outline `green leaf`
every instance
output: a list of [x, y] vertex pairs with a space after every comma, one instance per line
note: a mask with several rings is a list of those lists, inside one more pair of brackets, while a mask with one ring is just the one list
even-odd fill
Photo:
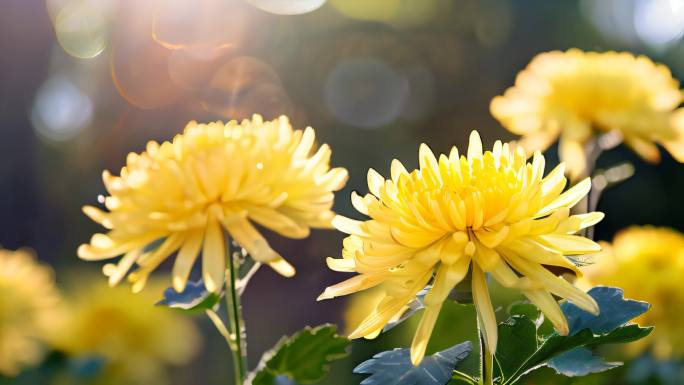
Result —
[[[623, 325], [634, 317], [640, 315], [649, 308], [647, 303], [623, 299], [623, 291], [617, 288], [599, 287], [588, 291], [601, 307], [601, 314], [597, 316], [586, 313], [569, 303], [563, 303], [562, 308], [569, 322], [570, 332], [568, 336], [561, 336], [556, 333], [547, 336], [540, 332], [539, 326], [532, 335], [531, 326], [535, 324], [525, 316], [515, 316], [499, 327], [499, 346], [496, 358], [503, 385], [515, 383], [521, 376], [535, 369], [546, 365], [555, 357], [562, 356], [552, 363], [559, 372], [570, 372], [564, 359], [570, 359], [575, 367], [574, 373], [591, 372], [602, 368], [606, 370], [616, 365], [606, 363], [591, 354], [587, 354], [576, 348], [590, 348], [611, 343], [622, 343], [634, 341], [647, 336], [653, 328], [644, 328], [637, 325]], [[532, 344], [537, 346], [531, 351]], [[514, 355], [518, 351], [519, 359]]]
[[495, 368], [495, 372], [501, 373], [504, 379], [517, 371], [525, 362], [530, 357], [537, 351], [537, 329], [535, 323], [527, 317], [522, 315], [515, 315], [505, 322], [499, 324], [498, 330], [499, 340], [496, 355], [496, 363], [499, 369]]
[[[574, 305], [568, 302], [564, 303], [561, 307], [567, 318], [570, 329], [570, 334], [576, 333], [581, 330], [588, 328], [597, 335], [608, 332], [642, 314], [648, 310], [650, 304], [643, 302], [625, 299], [622, 289], [599, 286], [591, 289], [589, 293], [597, 302], [602, 312], [598, 315], [593, 315], [582, 311]], [[576, 348], [558, 355], [545, 364], [560, 374], [571, 377], [580, 376], [609, 370], [622, 365], [622, 362], [606, 362], [593, 354], [591, 350], [584, 348]], [[625, 337], [618, 334], [614, 334], [610, 337], [621, 341]], [[604, 339], [601, 344], [611, 342]]]
[[180, 293], [176, 292], [174, 288], [167, 288], [163, 294], [164, 298], [155, 304], [158, 306], [164, 306], [185, 311], [196, 312], [212, 309], [217, 305], [221, 298], [221, 294], [210, 292], [206, 290], [203, 280], [200, 279], [198, 282], [188, 281], [185, 290]]
[[538, 350], [528, 360], [523, 368], [524, 372], [534, 369], [549, 359], [562, 353], [578, 347], [595, 347], [601, 345], [612, 343], [622, 343], [631, 342], [642, 338], [650, 334], [653, 328], [644, 328], [637, 325], [629, 325], [620, 327], [605, 335], [594, 335], [590, 330], [586, 329], [572, 336], [565, 336], [555, 335], [544, 341]]
[[530, 319], [530, 320], [534, 320], [538, 319], [541, 313], [539, 309], [534, 305], [528, 302], [519, 301], [510, 305], [508, 309], [508, 314], [511, 316], [519, 315], [523, 315]]
[[589, 290], [588, 294], [595, 299], [600, 309], [600, 314], [596, 315], [591, 314], [582, 310], [570, 302], [566, 302], [561, 305], [561, 309], [566, 316], [570, 330], [570, 335], [585, 329], [590, 329], [597, 334], [602, 334], [607, 333], [624, 324], [644, 313], [649, 309], [650, 305], [645, 302], [625, 299], [623, 290], [619, 288], [601, 286], [597, 286]]
[[612, 369], [621, 366], [622, 362], [606, 362], [602, 359], [594, 355], [592, 351], [586, 348], [576, 348], [561, 354], [548, 361], [547, 366], [555, 370], [558, 373], [570, 377], [584, 376], [589, 374], [598, 373]]
[[464, 342], [425, 358], [417, 367], [410, 362], [410, 349], [396, 349], [379, 353], [355, 368], [353, 373], [368, 374], [371, 375], [363, 380], [360, 385], [445, 385], [452, 379], [453, 371], [457, 364], [466, 358], [472, 350], [472, 343]]
[[274, 385], [277, 376], [286, 376], [301, 384], [309, 384], [320, 380], [326, 376], [330, 369], [329, 362], [344, 357], [348, 355], [347, 348], [351, 342], [346, 338], [337, 335], [337, 326], [325, 324], [314, 328], [307, 327], [290, 337], [283, 337], [274, 348], [264, 354], [256, 370], [250, 376], [246, 383], [253, 385]]

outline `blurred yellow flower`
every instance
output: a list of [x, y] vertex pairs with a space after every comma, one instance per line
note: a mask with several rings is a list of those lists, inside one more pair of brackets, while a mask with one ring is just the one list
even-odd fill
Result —
[[45, 352], [44, 343], [57, 318], [60, 299], [59, 293], [54, 284], [53, 271], [47, 266], [38, 262], [32, 254], [25, 250], [10, 251], [0, 249], [0, 375], [9, 376], [16, 376], [22, 368], [36, 364], [43, 358]]
[[637, 320], [640, 324], [657, 326], [654, 333], [648, 338], [634, 345], [637, 350], [641, 350], [651, 343], [656, 355], [663, 358], [684, 357], [684, 332], [678, 315], [684, 314], [684, 234], [670, 228], [644, 227], [633, 226], [618, 233], [611, 244], [605, 244], [596, 264], [587, 267], [584, 278], [578, 283], [584, 286], [604, 285], [615, 286], [624, 289], [626, 297], [647, 301], [652, 305], [651, 309]]
[[55, 348], [73, 357], [95, 357], [104, 359], [104, 366], [102, 376], [109, 380], [116, 378], [121, 383], [160, 384], [165, 382], [165, 365], [180, 365], [188, 362], [197, 354], [201, 340], [201, 334], [191, 320], [181, 314], [167, 308], [152, 306], [161, 297], [164, 286], [160, 281], [150, 281], [150, 289], [139, 295], [135, 295], [125, 288], [119, 287], [112, 288], [98, 281], [82, 286], [74, 290], [65, 307], [64, 317], [52, 337]]
[[357, 210], [372, 219], [363, 222], [336, 215], [332, 225], [351, 236], [344, 239], [343, 259], [327, 258], [328, 266], [335, 271], [360, 273], [352, 278], [326, 289], [319, 300], [353, 293], [382, 284], [385, 297], [349, 337], [356, 338], [371, 335], [381, 329], [432, 280], [432, 286], [424, 300], [426, 308], [412, 344], [411, 357], [414, 364], [420, 363], [443, 303], [452, 289], [471, 271], [473, 297], [488, 348], [493, 352], [497, 343], [497, 325], [486, 282], [486, 272], [506, 287], [517, 288], [542, 310], [562, 335], [568, 332], [567, 322], [552, 294], [564, 298], [593, 313], [599, 310], [593, 299], [545, 267], [556, 266], [579, 274], [579, 270], [567, 256], [599, 251], [599, 245], [588, 239], [573, 234], [600, 221], [604, 215], [596, 212], [571, 216], [569, 209], [585, 196], [590, 188], [590, 180], [586, 179], [565, 192], [564, 165], [560, 165], [543, 178], [545, 158], [537, 151], [530, 164], [521, 146], [514, 149], [498, 140], [491, 151], [483, 152], [479, 135], [473, 131], [466, 156], [460, 156], [456, 147], [437, 160], [427, 145], [420, 145], [419, 157], [420, 169], [409, 173], [397, 159], [391, 163], [391, 179], [386, 179], [371, 168], [368, 174], [369, 195], [352, 195], [352, 203]]
[[560, 136], [560, 159], [568, 164], [568, 174], [573, 178], [586, 174], [586, 145], [597, 132], [618, 131], [624, 142], [648, 162], [659, 162], [660, 156], [656, 143], [662, 144], [677, 160], [684, 163], [684, 112], [676, 109], [683, 99], [678, 80], [674, 79], [666, 66], [653, 63], [648, 57], [616, 52], [596, 53], [571, 49], [566, 52], [555, 51], [540, 54], [533, 59], [526, 69], [519, 73], [514, 87], [509, 88], [503, 95], [495, 97], [491, 103], [491, 112], [509, 131], [522, 136], [521, 143], [528, 152], [532, 150], [544, 150]]
[[294, 275], [295, 269], [272, 249], [251, 222], [257, 223], [287, 237], [302, 238], [308, 236], [311, 227], [328, 228], [334, 214], [331, 209], [335, 192], [344, 186], [348, 172], [343, 168], [329, 168], [331, 152], [329, 146], [323, 145], [313, 154], [315, 136], [313, 128], [294, 131], [285, 116], [266, 122], [256, 114], [251, 121], [202, 124], [190, 122], [182, 134], [176, 136], [172, 142], [149, 142], [146, 151], [140, 154], [130, 153], [118, 178], [104, 171], [103, 180], [110, 195], [105, 200], [106, 212], [91, 206], [84, 207], [84, 213], [111, 231], [106, 234], [95, 234], [89, 244], [81, 245], [77, 254], [84, 260], [102, 260], [124, 255], [117, 265], [109, 264], [103, 268], [112, 285], [118, 283], [135, 263], [140, 267], [128, 276], [135, 292], [142, 289], [149, 274], [174, 252], [178, 251], [173, 271], [173, 286], [178, 292], [183, 290], [198, 254], [202, 254], [202, 273], [207, 290], [218, 291], [223, 283], [226, 263], [224, 233], [221, 227], [257, 261], [267, 263], [285, 277]]

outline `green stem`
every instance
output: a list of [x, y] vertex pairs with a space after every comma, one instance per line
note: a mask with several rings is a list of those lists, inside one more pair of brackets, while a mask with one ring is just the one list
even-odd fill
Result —
[[212, 322], [216, 328], [226, 341], [230, 349], [233, 350], [234, 348], [234, 343], [230, 333], [226, 327], [220, 316], [213, 310], [207, 309], [205, 312], [208, 317]]
[[234, 344], [231, 344], [235, 376], [235, 385], [243, 385], [247, 375], [247, 365], [246, 344], [244, 340], [244, 323], [237, 285], [238, 282], [236, 261], [233, 255], [229, 255], [229, 265], [226, 276], [226, 293], [225, 293], [231, 336], [234, 340]]
[[455, 379], [459, 379], [466, 382], [471, 385], [476, 385], [479, 383], [476, 379], [469, 375], [465, 373], [458, 371], [454, 370], [452, 378]]
[[493, 354], [489, 350], [489, 348], [485, 345], [487, 344], [483, 344], [484, 348], [483, 355], [483, 385], [493, 385], [493, 371], [494, 367], [493, 362]]
[[493, 385], [493, 354], [487, 345], [486, 340], [484, 334], [484, 327], [481, 320], [480, 316], [478, 314], [477, 319], [478, 334], [480, 346], [480, 372], [481, 374], [477, 385]]

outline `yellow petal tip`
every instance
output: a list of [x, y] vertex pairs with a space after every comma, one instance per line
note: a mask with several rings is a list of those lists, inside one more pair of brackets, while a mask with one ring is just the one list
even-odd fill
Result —
[[316, 301], [320, 301], [334, 298], [334, 296], [330, 295], [330, 294], [327, 289], [317, 297]]
[[77, 251], [77, 255], [80, 259], [89, 260], [93, 258], [93, 257], [90, 245], [86, 244], [83, 244], [78, 247]]
[[288, 278], [292, 277], [297, 273], [294, 267], [284, 259], [281, 258], [274, 261], [268, 262], [269, 266], [281, 275]]
[[176, 292], [179, 293], [183, 292], [186, 286], [186, 281], [179, 279], [181, 278], [175, 278], [174, 276], [173, 283], [173, 287]]
[[412, 350], [411, 353], [411, 361], [413, 365], [413, 366], [417, 366], [420, 365], [420, 364], [424, 358], [424, 352], [421, 354], [417, 353]]

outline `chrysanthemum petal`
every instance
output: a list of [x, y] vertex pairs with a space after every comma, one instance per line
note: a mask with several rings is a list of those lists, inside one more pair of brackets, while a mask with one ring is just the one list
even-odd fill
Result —
[[393, 239], [398, 243], [408, 247], [417, 248], [422, 248], [427, 246], [431, 244], [441, 237], [439, 233], [433, 233], [421, 232], [417, 233], [403, 230], [401, 227], [391, 227], [390, 230]]
[[419, 146], [419, 165], [422, 172], [429, 170], [432, 172], [439, 169], [438, 163], [436, 158], [434, 154], [427, 144], [423, 143]]
[[473, 302], [477, 310], [479, 324], [489, 351], [492, 352], [496, 350], [498, 338], [497, 324], [495, 314], [488, 291], [485, 274], [476, 263], [472, 265], [472, 282]]
[[202, 275], [205, 286], [209, 292], [216, 292], [220, 291], [224, 281], [226, 268], [226, 249], [223, 235], [218, 220], [212, 219], [207, 225], [202, 251]]
[[623, 138], [624, 142], [628, 146], [643, 159], [650, 163], [656, 164], [660, 162], [661, 158], [659, 149], [655, 143], [641, 138], [637, 136], [628, 135]]
[[581, 308], [593, 314], [599, 314], [599, 307], [594, 299], [584, 292], [571, 284], [564, 279], [553, 274], [540, 265], [520, 259], [517, 259], [515, 264], [519, 271], [532, 279], [540, 282], [553, 294], [571, 301]]
[[[443, 263], [450, 265], [455, 263], [463, 258], [465, 254], [464, 248], [468, 240], [467, 236], [463, 233], [459, 232], [454, 234], [450, 239], [445, 240], [440, 253], [440, 258]], [[468, 260], [470, 259], [468, 256]]]
[[572, 140], [562, 139], [559, 145], [559, 152], [561, 158], [566, 165], [567, 172], [571, 180], [575, 180], [586, 174], [587, 163], [586, 158], [586, 154], [582, 144], [577, 141]]
[[316, 184], [322, 189], [326, 191], [337, 191], [341, 189], [346, 183], [349, 177], [348, 172], [345, 168], [338, 167], [329, 170], [326, 174], [316, 179]]
[[329, 268], [334, 271], [343, 272], [354, 272], [356, 268], [356, 265], [353, 259], [339, 259], [328, 257], [326, 259], [326, 263]]
[[267, 263], [270, 267], [279, 274], [283, 276], [288, 278], [293, 277], [296, 273], [296, 269], [282, 257], [268, 262]]
[[544, 198], [549, 197], [555, 198], [560, 194], [565, 187], [567, 180], [564, 176], [565, 168], [565, 163], [560, 163], [542, 179], [541, 184], [542, 195]]
[[540, 265], [557, 266], [563, 267], [572, 271], [579, 275], [580, 273], [579, 269], [565, 257], [562, 251], [541, 243], [531, 238], [519, 238], [505, 245], [504, 250], [511, 250], [514, 254], [507, 253], [507, 261], [515, 266], [518, 258], [531, 261]]
[[535, 217], [542, 217], [562, 207], [566, 207], [570, 208], [572, 207], [588, 194], [591, 188], [591, 178], [586, 178], [560, 195], [560, 196], [536, 213]]
[[362, 227], [363, 222], [355, 220], [339, 215], [338, 215], [333, 218], [332, 223], [335, 228], [340, 231], [347, 234], [354, 235], [367, 236], [368, 234]]
[[378, 172], [371, 168], [367, 174], [367, 181], [370, 192], [377, 197], [380, 197], [380, 190], [384, 184], [385, 180]]
[[82, 208], [83, 213], [91, 219], [96, 222], [101, 224], [108, 229], [112, 229], [113, 227], [112, 223], [107, 218], [107, 213], [93, 206], [87, 205]]
[[565, 234], [547, 234], [538, 236], [546, 245], [563, 253], [568, 255], [592, 253], [602, 250], [599, 244], [587, 238], [581, 236]]
[[601, 212], [590, 212], [592, 213], [580, 214], [571, 216], [561, 221], [555, 231], [555, 232], [563, 234], [572, 234], [577, 232], [583, 229], [593, 226], [602, 220], [606, 216]]
[[370, 288], [376, 286], [381, 283], [386, 278], [383, 276], [378, 274], [374, 275], [366, 275], [360, 274], [335, 285], [327, 287], [323, 293], [316, 299], [319, 301], [345, 295]]
[[401, 311], [408, 301], [408, 298], [398, 298], [386, 297], [378, 306], [378, 308], [365, 319], [362, 322], [354, 331], [348, 335], [348, 339], [355, 339], [374, 335], [386, 325], [388, 321], [400, 311]]
[[482, 142], [479, 133], [473, 129], [469, 137], [469, 142], [467, 154], [468, 161], [471, 162], [476, 159], [481, 159], [483, 154], [482, 149]]
[[[125, 253], [131, 250], [142, 247], [160, 237], [162, 235], [156, 234], [148, 235], [131, 239], [124, 242], [117, 242], [111, 241], [110, 245], [106, 247], [99, 247], [92, 244], [84, 244], [79, 246], [77, 253], [79, 258], [90, 261], [102, 260], [112, 258]], [[95, 237], [103, 234], [95, 234], [90, 242], [95, 241]]]
[[114, 286], [118, 284], [125, 276], [139, 257], [141, 254], [141, 249], [135, 249], [126, 253], [116, 265], [112, 264], [108, 264], [103, 267], [103, 271], [104, 275], [109, 277], [109, 285]]
[[156, 248], [142, 255], [138, 258], [137, 263], [142, 267], [137, 271], [144, 270], [150, 270], [154, 269], [162, 263], [166, 258], [177, 250], [182, 244], [184, 240], [184, 234], [178, 233], [174, 233], [169, 236]]
[[505, 261], [501, 260], [497, 266], [489, 272], [495, 280], [504, 287], [511, 288], [515, 288], [521, 290], [532, 290], [541, 289], [544, 287], [542, 283], [537, 281], [534, 281], [527, 277], [519, 277], [510, 267]]
[[172, 281], [174, 289], [178, 292], [182, 292], [185, 288], [189, 275], [202, 247], [202, 243], [204, 238], [204, 233], [201, 231], [195, 231], [188, 235], [179, 251], [174, 264], [172, 274], [173, 279]]
[[498, 252], [494, 249], [487, 247], [476, 241], [474, 244], [476, 245], [476, 249], [474, 259], [480, 267], [480, 268], [486, 272], [488, 272], [495, 268], [500, 262], [501, 257]]
[[224, 223], [224, 225], [229, 234], [248, 252], [253, 259], [259, 262], [266, 263], [278, 260], [282, 258], [279, 254], [272, 249], [264, 238], [248, 220], [241, 218], [229, 223]]
[[351, 194], [351, 201], [354, 208], [361, 213], [365, 215], [368, 215], [368, 207], [366, 203], [363, 198], [355, 191], [354, 190]]
[[394, 182], [397, 183], [401, 175], [408, 175], [408, 173], [406, 169], [402, 163], [398, 160], [397, 159], [393, 159], [391, 163], [391, 177]]
[[557, 332], [561, 335], [567, 335], [569, 332], [567, 321], [557, 302], [554, 299], [546, 290], [532, 290], [528, 291], [523, 291], [523, 294], [543, 312], [546, 318], [550, 320]]
[[301, 239], [308, 237], [310, 233], [309, 227], [301, 223], [296, 222], [290, 217], [281, 213], [276, 210], [254, 205], [249, 205], [247, 209], [249, 217], [257, 223], [267, 228], [269, 228], [280, 234], [290, 238]]
[[410, 352], [411, 363], [415, 366], [419, 365], [424, 358], [428, 342], [433, 330], [440, 312], [441, 304], [438, 305], [426, 307], [413, 339]]
[[496, 231], [491, 231], [483, 229], [475, 232], [477, 238], [485, 247], [490, 248], [495, 248], [500, 244], [508, 237], [510, 229], [508, 226], [502, 226], [502, 228]]
[[470, 259], [466, 257], [463, 257], [451, 265], [442, 265], [439, 269], [437, 273], [432, 287], [425, 297], [425, 302], [426, 306], [432, 306], [441, 305], [446, 299], [453, 288], [462, 281], [468, 272], [470, 264]]
[[426, 285], [432, 274], [429, 270], [417, 278], [410, 286], [406, 288], [404, 295], [397, 297], [387, 297], [379, 304], [377, 309], [366, 318], [348, 337], [352, 339], [363, 337], [375, 333], [378, 329], [382, 329], [387, 323], [393, 317], [406, 306], [407, 303]]
[[315, 141], [315, 132], [311, 127], [307, 127], [304, 131], [301, 139], [293, 155], [296, 158], [303, 158], [310, 154], [312, 148]]

